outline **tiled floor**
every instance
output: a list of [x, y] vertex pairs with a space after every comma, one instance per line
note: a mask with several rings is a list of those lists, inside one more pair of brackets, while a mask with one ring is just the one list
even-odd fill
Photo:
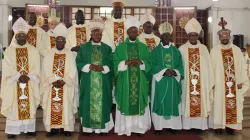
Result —
[[[212, 131], [208, 131], [202, 136], [203, 140], [250, 140], [250, 129], [245, 129], [241, 132], [235, 134], [237, 135], [233, 136], [229, 136], [226, 134], [220, 135], [222, 136], [215, 135]], [[71, 136], [73, 137], [66, 137], [62, 135], [61, 135], [54, 137], [50, 138], [46, 137], [46, 132], [38, 132], [36, 137], [29, 137], [25, 135], [21, 135], [19, 136], [14, 140], [78, 140], [79, 134], [80, 133], [75, 133]], [[0, 140], [9, 140], [6, 138], [6, 134], [2, 131], [0, 131]], [[139, 139], [143, 139], [143, 137], [141, 138], [137, 138]], [[101, 140], [101, 138], [99, 139]]]

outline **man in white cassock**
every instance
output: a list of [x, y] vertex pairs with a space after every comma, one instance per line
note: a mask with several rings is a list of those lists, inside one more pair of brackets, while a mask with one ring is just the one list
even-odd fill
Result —
[[78, 10], [75, 14], [76, 23], [68, 29], [68, 34], [66, 38], [67, 39], [66, 48], [74, 52], [78, 52], [80, 48], [80, 46], [84, 45], [84, 44], [90, 40], [90, 31], [87, 24], [85, 24], [85, 16], [83, 11], [82, 10]]
[[222, 25], [222, 29], [218, 32], [220, 43], [211, 50], [211, 56], [214, 75], [215, 79], [214, 96], [214, 102], [212, 111], [212, 115], [210, 116], [209, 127], [215, 129], [215, 134], [222, 134], [222, 129], [226, 129], [226, 130], [229, 135], [233, 135], [235, 130], [242, 130], [243, 112], [242, 114], [243, 108], [244, 95], [248, 89], [249, 85], [245, 62], [243, 55], [240, 48], [232, 44], [230, 35], [231, 31], [229, 29], [225, 29], [225, 22], [222, 17], [219, 25]]
[[211, 106], [213, 98], [212, 95], [212, 87], [214, 86], [214, 82], [213, 71], [210, 56], [207, 47], [198, 41], [198, 37], [202, 29], [200, 24], [194, 17], [185, 25], [185, 29], [189, 39], [186, 44], [182, 45], [179, 49], [182, 55], [184, 67], [184, 79], [182, 85], [182, 117], [183, 129], [187, 130], [191, 129], [195, 130], [198, 135], [202, 134], [204, 130], [208, 129], [208, 124], [207, 120], [209, 113], [211, 110]]
[[15, 41], [6, 49], [3, 64], [2, 87], [0, 96], [2, 100], [1, 114], [6, 117], [6, 124], [5, 133], [7, 133], [9, 138], [14, 138], [22, 132], [26, 133], [31, 136], [36, 136], [35, 127], [36, 129], [36, 111], [40, 101], [39, 85], [40, 81], [40, 58], [39, 51], [31, 45], [27, 43], [26, 39], [29, 26], [24, 19], [20, 18], [13, 24], [13, 30], [15, 34]]
[[147, 13], [141, 17], [140, 22], [143, 27], [143, 32], [142, 34], [138, 36], [138, 39], [145, 44], [146, 44], [150, 51], [152, 51], [160, 42], [160, 38], [154, 35], [153, 32], [153, 27], [155, 23], [155, 19], [151, 14]]
[[174, 44], [170, 42], [171, 36], [173, 29], [171, 24], [167, 22], [160, 24], [159, 30], [161, 35], [161, 42], [153, 49], [152, 54], [152, 67], [151, 74], [153, 75], [152, 88], [152, 96], [151, 101], [152, 105], [151, 107], [152, 115], [152, 119], [154, 126], [156, 135], [161, 135], [163, 128], [167, 128], [169, 132], [176, 134], [178, 132], [175, 130], [182, 130], [181, 109], [181, 80], [183, 79], [184, 75], [182, 56], [179, 50], [175, 46]]
[[138, 30], [141, 23], [135, 17], [129, 16], [125, 22], [125, 27], [127, 30], [128, 38], [122, 43], [117, 46], [115, 50], [113, 59], [114, 63], [114, 70], [116, 82], [115, 96], [116, 102], [116, 114], [115, 133], [118, 133], [118, 135], [125, 135], [129, 136], [133, 133], [138, 133], [136, 134], [140, 136], [146, 133], [150, 129], [151, 125], [150, 110], [149, 111], [148, 79], [147, 81], [148, 74], [151, 69], [151, 54], [149, 50], [146, 45], [138, 40]]
[[67, 32], [67, 28], [61, 23], [54, 29], [54, 33], [56, 38], [56, 44], [55, 48], [51, 49], [44, 58], [43, 67], [43, 75], [44, 75], [42, 84], [43, 92], [43, 102], [42, 106], [43, 110], [43, 120], [45, 128], [48, 133], [47, 136], [52, 136], [57, 134], [59, 129], [63, 129], [63, 134], [66, 136], [71, 136], [71, 134], [74, 130], [75, 118], [75, 114], [77, 113], [78, 101], [79, 100], [78, 93], [78, 85], [77, 70], [75, 61], [75, 57], [72, 52], [65, 48]]

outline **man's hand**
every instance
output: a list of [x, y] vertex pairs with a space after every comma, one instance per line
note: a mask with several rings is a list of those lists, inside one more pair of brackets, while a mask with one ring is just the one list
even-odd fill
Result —
[[238, 89], [242, 89], [243, 84], [239, 84], [237, 85]]
[[58, 80], [52, 83], [53, 87], [57, 88], [61, 88], [60, 81]]
[[131, 66], [133, 62], [133, 60], [126, 60], [125, 63], [125, 65]]
[[133, 61], [133, 65], [135, 66], [139, 66], [140, 65], [144, 63], [140, 60], [138, 59], [132, 59]]
[[62, 88], [66, 83], [62, 80], [59, 80], [59, 83]]
[[90, 70], [92, 70], [96, 72], [100, 72], [104, 71], [104, 68], [102, 66], [98, 65], [91, 64], [90, 66]]
[[80, 48], [80, 46], [77, 46], [70, 49], [72, 50], [70, 51], [74, 52], [78, 52]]
[[125, 65], [134, 66], [138, 66], [144, 63], [140, 60], [132, 58], [133, 59], [127, 60], [126, 59]]
[[53, 87], [58, 88], [62, 88], [66, 83], [62, 80], [58, 80], [52, 83]]
[[172, 70], [171, 72], [172, 76], [175, 76], [173, 77], [177, 76], [177, 74], [175, 70]]
[[31, 79], [29, 77], [25, 75], [21, 75], [18, 80], [19, 80], [20, 83], [26, 83]]
[[214, 89], [215, 89], [215, 85], [211, 88]]
[[165, 72], [165, 75], [169, 77], [172, 77], [172, 70], [167, 69]]

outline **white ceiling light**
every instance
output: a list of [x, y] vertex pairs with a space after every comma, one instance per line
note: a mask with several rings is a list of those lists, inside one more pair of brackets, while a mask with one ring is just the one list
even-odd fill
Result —
[[215, 2], [219, 0], [211, 0]]
[[210, 17], [212, 16], [208, 17], [208, 22], [211, 23], [212, 23], [212, 17]]
[[8, 17], [8, 21], [12, 21], [13, 19], [12, 15], [9, 15]]

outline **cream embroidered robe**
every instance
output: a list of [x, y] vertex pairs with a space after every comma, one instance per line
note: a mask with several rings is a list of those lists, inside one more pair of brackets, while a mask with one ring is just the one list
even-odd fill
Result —
[[105, 22], [105, 26], [103, 34], [102, 42], [103, 42], [108, 45], [112, 47], [112, 52], [114, 52], [116, 47], [117, 46], [124, 41], [125, 41], [126, 37], [127, 37], [127, 33], [125, 29], [124, 24], [125, 18], [117, 19], [116, 19], [112, 17]]
[[[3, 62], [3, 66], [2, 83], [1, 92], [0, 96], [2, 100], [1, 113], [3, 115], [7, 118], [6, 123], [6, 127], [5, 132], [8, 134], [13, 134], [17, 135], [23, 132], [27, 133], [28, 132], [35, 132], [35, 128], [36, 112], [38, 106], [40, 102], [39, 86], [40, 80], [40, 56], [38, 50], [29, 44], [28, 43], [22, 46], [15, 43], [13, 43], [5, 50], [5, 57]], [[23, 93], [21, 88], [20, 88], [18, 80], [21, 75], [27, 75], [30, 79], [24, 88], [24, 95]], [[25, 98], [19, 98], [24, 97]]]
[[138, 36], [138, 38], [140, 41], [141, 42], [145, 44], [146, 44], [150, 51], [154, 50], [153, 49], [159, 45], [160, 41], [161, 41], [159, 37], [155, 36], [152, 32], [152, 34], [148, 34], [142, 33], [142, 34]]
[[[71, 52], [66, 49], [59, 51], [54, 47], [44, 58], [43, 69], [44, 77], [42, 85], [44, 93], [43, 96], [43, 102], [42, 106], [44, 111], [43, 112], [43, 119], [46, 131], [50, 132], [51, 128], [64, 128], [65, 131], [74, 131], [75, 115], [77, 111], [79, 97], [78, 92], [78, 82], [77, 70], [75, 61], [75, 57], [72, 52]], [[56, 89], [52, 87], [52, 83], [56, 81], [57, 78], [62, 80], [66, 83], [62, 89], [58, 89], [58, 95]]]
[[68, 31], [67, 42], [65, 47], [69, 50], [71, 50], [72, 47], [80, 46], [84, 44], [90, 40], [90, 34], [91, 32], [88, 26], [86, 25], [88, 24], [78, 25], [75, 24], [69, 28]]
[[204, 129], [208, 129], [207, 120], [208, 115], [211, 110], [212, 98], [213, 100], [212, 88], [214, 85], [213, 71], [210, 56], [206, 46], [205, 46], [199, 42], [195, 45], [191, 45], [188, 40], [186, 44], [182, 45], [179, 49], [182, 55], [184, 67], [184, 79], [182, 82], [182, 105], [183, 125], [183, 129], [190, 129], [192, 128], [206, 130]]
[[56, 38], [52, 30], [50, 30], [46, 32], [45, 35], [44, 40], [46, 44], [47, 51], [49, 51], [54, 48], [55, 48], [56, 44]]
[[[243, 108], [244, 94], [248, 89], [249, 84], [246, 71], [246, 67], [244, 58], [242, 53], [240, 49], [232, 44], [226, 48], [225, 48], [220, 45], [218, 45], [211, 50], [211, 57], [215, 80], [214, 99], [213, 109], [209, 124], [210, 124], [210, 127], [215, 129], [229, 127], [233, 129], [240, 130], [242, 129], [242, 124], [243, 116], [242, 112]], [[239, 90], [236, 85], [243, 83], [243, 88]]]
[[[250, 83], [250, 60], [249, 56], [247, 52], [245, 52], [244, 56], [246, 64], [247, 74], [249, 81], [249, 85]], [[245, 97], [250, 97], [250, 89], [246, 92]]]

